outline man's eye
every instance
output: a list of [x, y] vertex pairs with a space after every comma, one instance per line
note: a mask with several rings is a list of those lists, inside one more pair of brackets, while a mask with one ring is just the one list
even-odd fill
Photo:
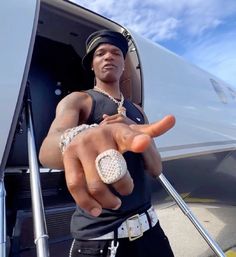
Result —
[[94, 55], [98, 56], [102, 56], [103, 54], [103, 52], [96, 52], [96, 54]]

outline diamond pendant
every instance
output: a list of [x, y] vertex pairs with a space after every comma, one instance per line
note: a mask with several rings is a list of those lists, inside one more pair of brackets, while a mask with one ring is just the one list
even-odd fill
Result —
[[126, 116], [126, 108], [122, 106], [120, 106], [119, 108], [118, 106], [117, 112], [118, 110], [118, 114], [120, 114], [124, 116]]

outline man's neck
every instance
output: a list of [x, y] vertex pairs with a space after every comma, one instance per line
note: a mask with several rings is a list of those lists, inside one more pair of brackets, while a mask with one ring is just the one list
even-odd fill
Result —
[[108, 83], [100, 82], [96, 84], [96, 88], [97, 87], [103, 90], [110, 95], [115, 98], [120, 98], [120, 87], [119, 83]]

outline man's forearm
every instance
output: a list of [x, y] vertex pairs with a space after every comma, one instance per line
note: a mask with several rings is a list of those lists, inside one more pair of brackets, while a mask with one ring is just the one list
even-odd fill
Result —
[[55, 169], [64, 169], [63, 161], [62, 158], [62, 154], [59, 147], [59, 142], [61, 134], [59, 133], [57, 133], [57, 134], [49, 136], [46, 137], [40, 149], [39, 156], [40, 163], [45, 167]]

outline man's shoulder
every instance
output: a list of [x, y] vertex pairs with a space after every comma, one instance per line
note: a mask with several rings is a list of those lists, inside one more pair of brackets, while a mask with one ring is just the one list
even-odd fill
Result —
[[88, 94], [86, 91], [75, 91], [71, 93], [66, 96], [65, 95], [65, 99], [75, 100], [80, 99], [84, 99], [90, 96]]
[[90, 101], [90, 96], [84, 91], [76, 91], [74, 92], [73, 92], [64, 97], [59, 103], [58, 106], [58, 108], [62, 107], [63, 109], [66, 108], [71, 109], [77, 108], [82, 106]]
[[64, 97], [61, 101], [61, 102], [68, 103], [77, 103], [78, 101], [82, 101], [87, 99], [88, 97], [89, 99], [89, 95], [84, 91], [77, 91], [73, 92]]

